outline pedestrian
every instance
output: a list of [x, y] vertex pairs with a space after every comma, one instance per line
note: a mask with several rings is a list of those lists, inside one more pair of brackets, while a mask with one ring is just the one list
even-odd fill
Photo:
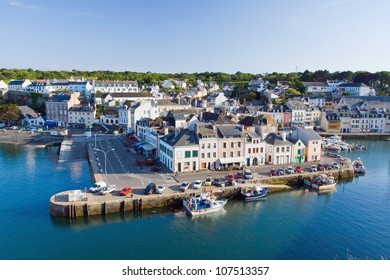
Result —
[[175, 175], [176, 178], [178, 176], [178, 172], [176, 170]]

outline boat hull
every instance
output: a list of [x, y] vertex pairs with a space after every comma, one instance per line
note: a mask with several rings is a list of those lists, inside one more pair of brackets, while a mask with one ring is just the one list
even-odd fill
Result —
[[217, 212], [223, 209], [227, 202], [228, 201], [222, 200], [218, 200], [213, 203], [213, 207], [209, 207], [197, 210], [193, 210], [189, 209], [187, 205], [184, 205], [184, 208], [187, 213], [188, 214], [193, 217], [209, 214]]
[[336, 181], [335, 183], [323, 185], [318, 185], [314, 183], [312, 185], [313, 188], [321, 191], [324, 190], [330, 190], [334, 189], [337, 183]]
[[243, 192], [241, 192], [242, 196], [244, 201], [254, 201], [259, 200], [267, 196], [268, 192], [268, 190], [264, 190], [259, 193], [255, 194], [251, 194]]

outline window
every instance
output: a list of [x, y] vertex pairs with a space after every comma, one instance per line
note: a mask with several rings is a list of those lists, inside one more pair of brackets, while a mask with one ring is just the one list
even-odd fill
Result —
[[281, 150], [283, 152], [285, 152], [285, 147], [282, 147]]
[[242, 147], [241, 146], [241, 142], [238, 142], [238, 148]]
[[215, 142], [213, 145], [213, 148], [216, 148], [217, 146], [217, 144]]
[[185, 151], [185, 158], [190, 158], [191, 156], [191, 151]]
[[194, 150], [193, 152], [192, 150], [192, 157], [198, 157], [198, 151]]
[[207, 148], [210, 149], [211, 147], [211, 143], [208, 143], [208, 144]]
[[231, 142], [231, 148], [234, 148], [234, 144], [235, 143]]
[[248, 154], [252, 153], [251, 152], [251, 148], [248, 148]]
[[207, 153], [207, 158], [210, 158], [211, 157], [211, 153]]
[[204, 149], [205, 149], [205, 144], [202, 144], [201, 148]]
[[226, 149], [226, 142], [223, 143], [223, 148]]
[[237, 156], [240, 157], [241, 155], [240, 151], [238, 151]]
[[202, 153], [201, 156], [204, 160], [205, 157], [205, 153]]
[[226, 158], [226, 152], [223, 152], [223, 158]]
[[233, 157], [234, 155], [234, 153], [232, 152], [230, 152], [230, 157]]
[[215, 159], [216, 155], [216, 152], [213, 152], [213, 156]]
[[286, 152], [290, 152], [290, 147], [286, 147]]
[[276, 153], [279, 153], [279, 147], [276, 148]]

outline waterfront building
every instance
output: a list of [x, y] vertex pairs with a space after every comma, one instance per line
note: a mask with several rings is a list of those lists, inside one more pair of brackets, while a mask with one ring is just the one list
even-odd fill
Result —
[[23, 91], [26, 90], [27, 86], [31, 84], [31, 81], [28, 79], [24, 79], [26, 80], [11, 80], [8, 84], [8, 89], [11, 90]]
[[265, 150], [266, 142], [263, 140], [261, 138], [257, 133], [251, 131], [246, 133], [245, 134], [245, 145], [244, 149], [245, 165], [249, 167], [250, 166], [256, 166], [265, 164]]
[[46, 110], [46, 120], [52, 120], [57, 121], [59, 126], [66, 126], [69, 120], [68, 112], [71, 107], [75, 105], [80, 104], [79, 98], [80, 94], [78, 91], [73, 93], [60, 93], [52, 96], [47, 100], [45, 104]]
[[76, 104], [69, 108], [68, 117], [68, 123], [71, 124], [83, 124], [87, 126], [85, 127], [89, 127], [94, 123], [95, 119], [96, 109], [94, 105], [89, 103], [87, 100], [83, 100], [85, 101], [80, 104]]
[[95, 80], [97, 81], [93, 81], [93, 90], [95, 93], [100, 92], [108, 93], [129, 92], [138, 92], [139, 90], [138, 84], [137, 81], [103, 81]]
[[160, 138], [159, 147], [160, 145], [159, 158], [161, 163], [162, 163], [173, 172], [190, 172], [199, 170], [199, 146], [195, 132], [190, 131], [186, 129], [184, 130], [177, 130], [176, 128], [175, 132], [171, 133]]
[[289, 137], [286, 138], [293, 144], [292, 162], [294, 163], [298, 163], [306, 161], [305, 160], [305, 153], [306, 147], [302, 140], [298, 139], [293, 139]]
[[241, 166], [245, 165], [244, 148], [245, 138], [243, 132], [243, 127], [239, 125], [217, 125], [216, 128], [218, 135], [219, 144], [217, 145], [218, 149], [218, 159], [219, 157], [218, 167], [222, 167], [227, 168], [231, 166]]
[[283, 135], [278, 135], [274, 133], [270, 133], [265, 137], [266, 147], [266, 162], [270, 164], [287, 164], [291, 163], [293, 154], [293, 143], [292, 143], [286, 139], [286, 133], [281, 134]]
[[331, 132], [340, 132], [341, 122], [339, 114], [334, 112], [324, 112], [321, 117], [321, 127], [324, 131]]
[[297, 162], [298, 158], [295, 157], [298, 153], [299, 157], [304, 156], [304, 161], [317, 161], [321, 160], [321, 152], [322, 138], [317, 132], [312, 129], [297, 128], [293, 128], [289, 136], [289, 137], [295, 141], [301, 140], [305, 147], [304, 154], [300, 154], [301, 149], [299, 149], [299, 141], [298, 144], [298, 152], [294, 155], [294, 161]]
[[31, 83], [26, 87], [26, 91], [29, 91], [44, 94], [48, 94], [53, 91], [53, 88], [51, 83], [49, 82], [51, 81], [35, 81]]
[[30, 126], [39, 125], [44, 125], [45, 121], [40, 114], [36, 113], [33, 109], [27, 106], [18, 106], [18, 110], [19, 109], [22, 116], [23, 116], [22, 123], [24, 125]]
[[195, 123], [195, 132], [199, 145], [200, 154], [199, 157], [199, 169], [203, 170], [206, 169], [215, 169], [219, 166], [217, 164], [218, 158], [218, 144], [219, 146], [218, 135], [214, 125], [202, 123]]
[[138, 121], [137, 122], [137, 135], [141, 141], [148, 143], [142, 146], [143, 150], [143, 152], [148, 158], [149, 154], [156, 158], [160, 157], [159, 156], [159, 138], [158, 127], [154, 126], [155, 122], [153, 119], [149, 118], [143, 118]]
[[306, 106], [302, 101], [298, 100], [290, 100], [284, 105], [291, 110], [292, 118], [292, 126], [303, 126], [305, 125], [306, 111]]

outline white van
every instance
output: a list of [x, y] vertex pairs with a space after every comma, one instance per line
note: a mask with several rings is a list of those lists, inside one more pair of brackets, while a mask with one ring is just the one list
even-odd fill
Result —
[[253, 177], [251, 170], [247, 169], [246, 168], [244, 175], [245, 178], [248, 179], [252, 179]]
[[103, 181], [99, 181], [97, 182], [91, 187], [88, 189], [92, 192], [98, 192], [100, 191], [107, 186], [106, 182]]

